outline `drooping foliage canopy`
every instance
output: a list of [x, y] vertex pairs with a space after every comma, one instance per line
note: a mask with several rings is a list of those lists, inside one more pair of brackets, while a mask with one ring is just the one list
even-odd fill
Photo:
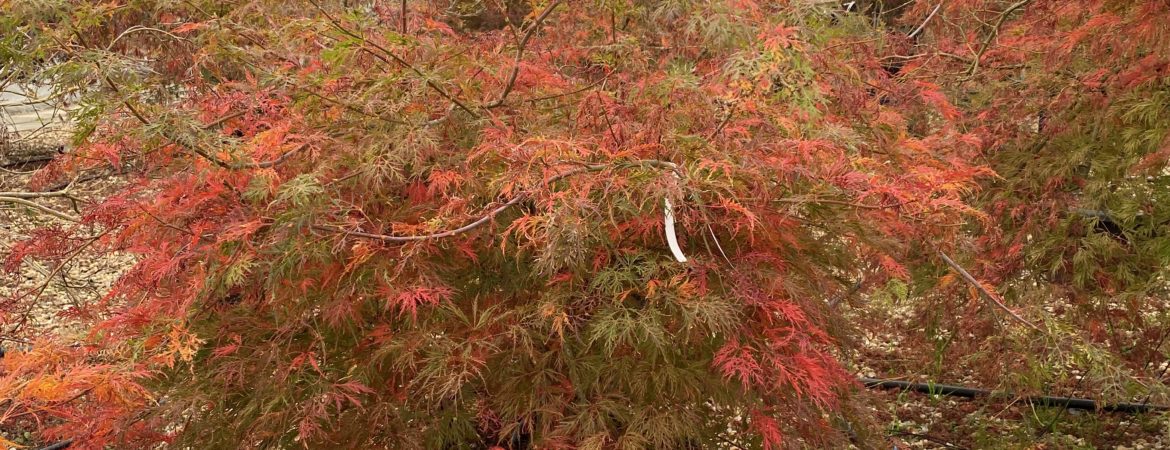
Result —
[[71, 439], [79, 448], [147, 448], [161, 442], [192, 448], [714, 448], [838, 447], [859, 439], [849, 403], [856, 390], [846, 356], [865, 320], [845, 322], [841, 311], [880, 307], [865, 296], [898, 298], [910, 304], [921, 328], [900, 331], [951, 364], [931, 369], [943, 374], [974, 369], [1023, 392], [1069, 381], [1076, 374], [1113, 387], [1109, 395], [1140, 395], [1161, 382], [1156, 371], [1170, 319], [1154, 306], [1165, 296], [1169, 251], [1166, 164], [1170, 154], [1170, 20], [1164, 2], [1000, 0], [877, 2], [626, 0], [358, 2], [132, 0], [128, 1], [0, 1], [0, 73], [9, 81], [44, 82], [75, 103], [73, 145], [32, 177], [25, 192], [0, 194], [24, 206], [82, 174], [111, 169], [122, 182], [117, 192], [82, 205], [79, 215], [46, 216], [45, 226], [7, 251], [3, 268], [11, 273], [34, 259], [62, 267], [82, 252], [130, 253], [136, 261], [107, 293], [61, 313], [70, 326], [41, 330], [27, 318], [45, 288], [18, 291], [0, 303], [1, 337], [29, 344], [0, 358], [0, 422], [32, 422], [46, 439]]

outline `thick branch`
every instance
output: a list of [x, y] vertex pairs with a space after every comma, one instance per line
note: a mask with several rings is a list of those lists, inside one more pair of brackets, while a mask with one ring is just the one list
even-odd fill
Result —
[[406, 0], [401, 0], [400, 5], [401, 12], [400, 25], [400, 33], [404, 35], [407, 33], [407, 4]]
[[19, 160], [11, 161], [0, 163], [0, 168], [9, 169], [19, 167], [23, 169], [30, 165], [42, 163], [47, 163], [53, 160], [56, 155], [46, 156], [41, 155]]

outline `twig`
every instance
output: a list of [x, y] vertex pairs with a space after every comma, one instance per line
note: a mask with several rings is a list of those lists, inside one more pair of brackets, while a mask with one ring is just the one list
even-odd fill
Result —
[[[85, 250], [114, 229], [110, 228], [93, 237], [88, 239], [86, 242], [71, 250], [67, 253], [65, 259], [58, 263], [47, 276], [44, 282], [39, 285], [32, 299], [32, 303], [37, 302], [51, 283], [54, 277], [58, 274], [79, 255]], [[22, 299], [29, 294], [22, 294]]]
[[401, 236], [397, 236], [351, 231], [333, 227], [314, 225], [314, 228], [320, 229], [325, 231], [340, 232], [348, 236], [352, 236], [380, 240], [384, 242], [392, 242], [397, 243], [428, 240], [449, 237], [464, 233], [479, 227], [489, 222], [496, 216], [514, 205], [527, 198], [527, 192], [515, 197], [506, 203], [494, 209], [485, 215], [473, 222], [458, 228], [437, 233], [423, 235]]
[[738, 103], [733, 103], [728, 109], [720, 122], [717, 126], [707, 137], [706, 141], [710, 141], [720, 134], [723, 131], [737, 111]]
[[182, 37], [161, 29], [143, 26], [141, 25], [135, 25], [123, 31], [114, 39], [107, 46], [105, 50], [109, 53], [115, 44], [124, 37], [132, 33], [137, 32], [149, 31], [159, 33], [167, 36], [177, 41], [191, 43], [189, 39]]
[[747, 450], [742, 446], [735, 443], [728, 438], [721, 434], [715, 435], [719, 440], [735, 449], [740, 450]]
[[999, 14], [998, 18], [991, 31], [985, 38], [981, 44], [979, 49], [972, 59], [971, 65], [966, 74], [970, 78], [977, 70], [980, 64], [981, 59], [990, 46], [993, 40], [998, 37], [1001, 27], [1011, 13], [1028, 4], [1032, 0], [1022, 0], [1009, 7]]
[[1043, 332], [1041, 329], [1013, 311], [1000, 301], [997, 297], [990, 292], [968, 272], [964, 268], [960, 266], [941, 250], [937, 252], [943, 260], [953, 269], [961, 275], [965, 281], [977, 289], [985, 299], [989, 300], [1016, 320], [1037, 331]]
[[842, 292], [832, 298], [827, 302], [830, 308], [834, 307], [842, 301], [857, 292], [860, 291], [863, 286], [863, 279], [859, 278], [848, 291]]
[[400, 125], [405, 124], [405, 122], [397, 120], [377, 114], [365, 111], [364, 109], [346, 102], [326, 96], [305, 88], [298, 88], [303, 92], [311, 96], [315, 97], [324, 101], [341, 107], [345, 109], [364, 116], [377, 119], [393, 125]]
[[519, 73], [524, 51], [531, 38], [540, 27], [543, 22], [561, 2], [561, 0], [555, 0], [546, 7], [524, 34], [517, 47], [514, 64], [511, 72], [502, 92], [497, 100], [485, 106], [487, 108], [493, 108], [503, 105], [505, 100], [514, 88]]
[[143, 206], [139, 203], [135, 202], [135, 206], [136, 206], [146, 215], [155, 221], [162, 225], [166, 227], [180, 232], [185, 234], [189, 236], [197, 236], [192, 231], [185, 229], [179, 227], [171, 224], [165, 221], [153, 214]]
[[342, 26], [340, 22], [330, 14], [315, 0], [309, 1], [325, 16], [338, 31], [373, 47], [385, 55], [381, 55], [370, 50], [363, 45], [363, 50], [385, 63], [390, 64], [391, 60], [395, 63], [409, 70], [422, 78], [425, 84], [440, 95], [474, 117], [480, 116], [467, 106], [431, 80], [421, 71], [388, 49]]
[[[53, 405], [42, 408], [42, 412], [45, 409], [57, 407], [67, 404], [84, 396], [92, 391], [92, 387], [84, 390], [69, 398], [55, 403]], [[4, 420], [9, 421], [21, 417], [37, 413], [31, 408], [20, 413], [5, 417]]]
[[785, 198], [774, 199], [773, 201], [780, 203], [805, 204], [809, 203], [820, 204], [831, 204], [852, 207], [862, 209], [876, 210], [892, 208], [900, 206], [906, 203], [900, 203], [889, 205], [869, 205], [858, 203], [830, 199], [818, 198], [814, 197], [810, 198], [789, 197]]
[[607, 80], [608, 76], [607, 73], [606, 77], [596, 81], [578, 89], [571, 91], [539, 97], [521, 100], [521, 102], [532, 103], [578, 94], [588, 90], [601, 84]]
[[932, 11], [919, 26], [907, 36], [912, 39], [915, 38], [918, 33], [922, 31], [927, 24], [936, 14], [942, 6], [942, 2], [939, 2]]
[[730, 266], [734, 265], [730, 260], [723, 248], [714, 231], [709, 222], [705, 224], [707, 229], [722, 257], [726, 263]]
[[[170, 141], [183, 147], [212, 162], [212, 163], [225, 169], [233, 170], [258, 169], [270, 168], [280, 164], [296, 153], [308, 147], [307, 143], [301, 145], [294, 149], [284, 153], [272, 160], [257, 162], [251, 162], [245, 163], [224, 161], [214, 156], [209, 152], [194, 142], [183, 142], [187, 140], [164, 131], [161, 134]], [[143, 123], [149, 125], [149, 121]]]
[[216, 128], [230, 120], [243, 116], [245, 113], [242, 111], [238, 111], [233, 113], [228, 114], [218, 119], [203, 126], [203, 130], [210, 130]]
[[[114, 172], [103, 170], [99, 170], [79, 177], [75, 179], [61, 182], [48, 188], [51, 190], [60, 190], [65, 188], [72, 184], [74, 184], [86, 182], [112, 175]], [[125, 166], [121, 168], [113, 168], [114, 171], [121, 170], [129, 166]]]
[[863, 40], [851, 41], [843, 42], [827, 46], [819, 50], [823, 52], [828, 51], [833, 49], [845, 46], [859, 45], [874, 42], [879, 40], [879, 38], [872, 38]]

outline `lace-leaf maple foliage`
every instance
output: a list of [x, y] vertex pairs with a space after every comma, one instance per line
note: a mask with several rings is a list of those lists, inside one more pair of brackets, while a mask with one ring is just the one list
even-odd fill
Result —
[[[918, 267], [909, 296], [930, 300], [916, 303], [915, 323], [923, 324], [904, 344], [926, 348], [910, 366], [927, 367], [933, 379], [952, 379], [977, 375], [985, 385], [998, 385], [1018, 393], [1060, 392], [1115, 401], [1165, 402], [1167, 316], [1165, 307], [1168, 248], [1165, 175], [1168, 147], [1167, 80], [1170, 19], [1163, 2], [1085, 1], [980, 1], [916, 2], [885, 16], [895, 28], [922, 30], [916, 37], [853, 44], [850, 51], [877, 56], [895, 85], [925, 79], [937, 85], [961, 112], [954, 125], [979, 137], [987, 147], [986, 160], [998, 176], [982, 180], [980, 192], [968, 199], [990, 218], [963, 232], [967, 253], [960, 261], [1022, 316], [1042, 325], [1044, 333], [1026, 333], [1001, 314], [980, 312], [989, 304], [972, 302], [978, 295], [943, 265]], [[1022, 357], [1007, 358], [986, 348], [996, 348]]]
[[[1013, 120], [950, 101], [953, 80], [891, 76], [879, 57], [905, 43], [905, 33], [800, 2], [602, 1], [512, 2], [386, 2], [166, 1], [2, 3], [0, 55], [8, 71], [80, 94], [74, 150], [38, 172], [28, 188], [41, 189], [88, 170], [112, 166], [128, 181], [120, 192], [85, 206], [78, 222], [48, 228], [8, 252], [7, 271], [33, 259], [65, 264], [84, 247], [138, 257], [107, 296], [80, 304], [62, 317], [86, 331], [79, 346], [71, 336], [26, 325], [25, 313], [41, 293], [19, 291], [0, 306], [9, 336], [34, 343], [0, 361], [1, 422], [21, 420], [48, 439], [71, 439], [80, 448], [147, 447], [161, 442], [202, 447], [350, 447], [667, 448], [835, 446], [850, 436], [834, 418], [850, 415], [851, 378], [833, 353], [843, 335], [828, 304], [849, 292], [859, 278], [867, 288], [937, 276], [937, 250], [950, 251], [971, 228], [997, 230], [993, 217], [964, 203], [994, 172], [982, 165]], [[664, 229], [664, 205], [669, 203], [686, 263], [671, 255]], [[968, 59], [1007, 57], [996, 44]], [[967, 77], [998, 70], [979, 64]]]

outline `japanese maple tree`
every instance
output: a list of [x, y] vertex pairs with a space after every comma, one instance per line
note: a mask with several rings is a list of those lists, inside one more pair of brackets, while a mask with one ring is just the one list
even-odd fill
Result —
[[[0, 422], [27, 422], [47, 439], [70, 439], [79, 448], [187, 447], [590, 448], [832, 447], [863, 438], [851, 433], [853, 378], [837, 357], [850, 332], [834, 306], [858, 291], [910, 286], [929, 301], [971, 286], [981, 311], [972, 321], [987, 336], [995, 319], [1016, 331], [1002, 338], [1065, 349], [1073, 336], [1032, 304], [1033, 277], [1057, 276], [1088, 298], [1143, 291], [1163, 278], [1165, 238], [1154, 233], [1068, 238], [1082, 218], [1065, 212], [1116, 200], [1116, 222], [1161, 224], [1156, 206], [1131, 195], [1161, 185], [1117, 173], [1159, 173], [1165, 162], [1165, 79], [1146, 71], [1165, 67], [1165, 18], [1138, 4], [974, 1], [910, 2], [894, 13], [862, 1], [857, 11], [816, 2], [590, 0], [374, 2], [138, 1], [0, 2], [0, 61], [12, 78], [50, 81], [59, 92], [78, 95], [74, 146], [33, 176], [24, 203], [86, 171], [109, 167], [125, 180], [119, 192], [86, 205], [76, 217], [65, 213], [8, 253], [3, 267], [11, 273], [31, 259], [65, 265], [81, 251], [134, 254], [136, 260], [108, 293], [62, 313], [79, 333], [38, 330], [26, 316], [42, 292], [21, 291], [0, 303], [4, 337], [31, 344], [0, 359]], [[1080, 247], [1124, 262], [1103, 272], [1054, 263]], [[1119, 139], [1118, 155], [1093, 153], [1077, 142]], [[1083, 150], [1079, 161], [1048, 146], [1058, 143]], [[1122, 25], [1146, 30], [1137, 40], [1119, 36]], [[1028, 238], [1051, 243], [1022, 250]]]

